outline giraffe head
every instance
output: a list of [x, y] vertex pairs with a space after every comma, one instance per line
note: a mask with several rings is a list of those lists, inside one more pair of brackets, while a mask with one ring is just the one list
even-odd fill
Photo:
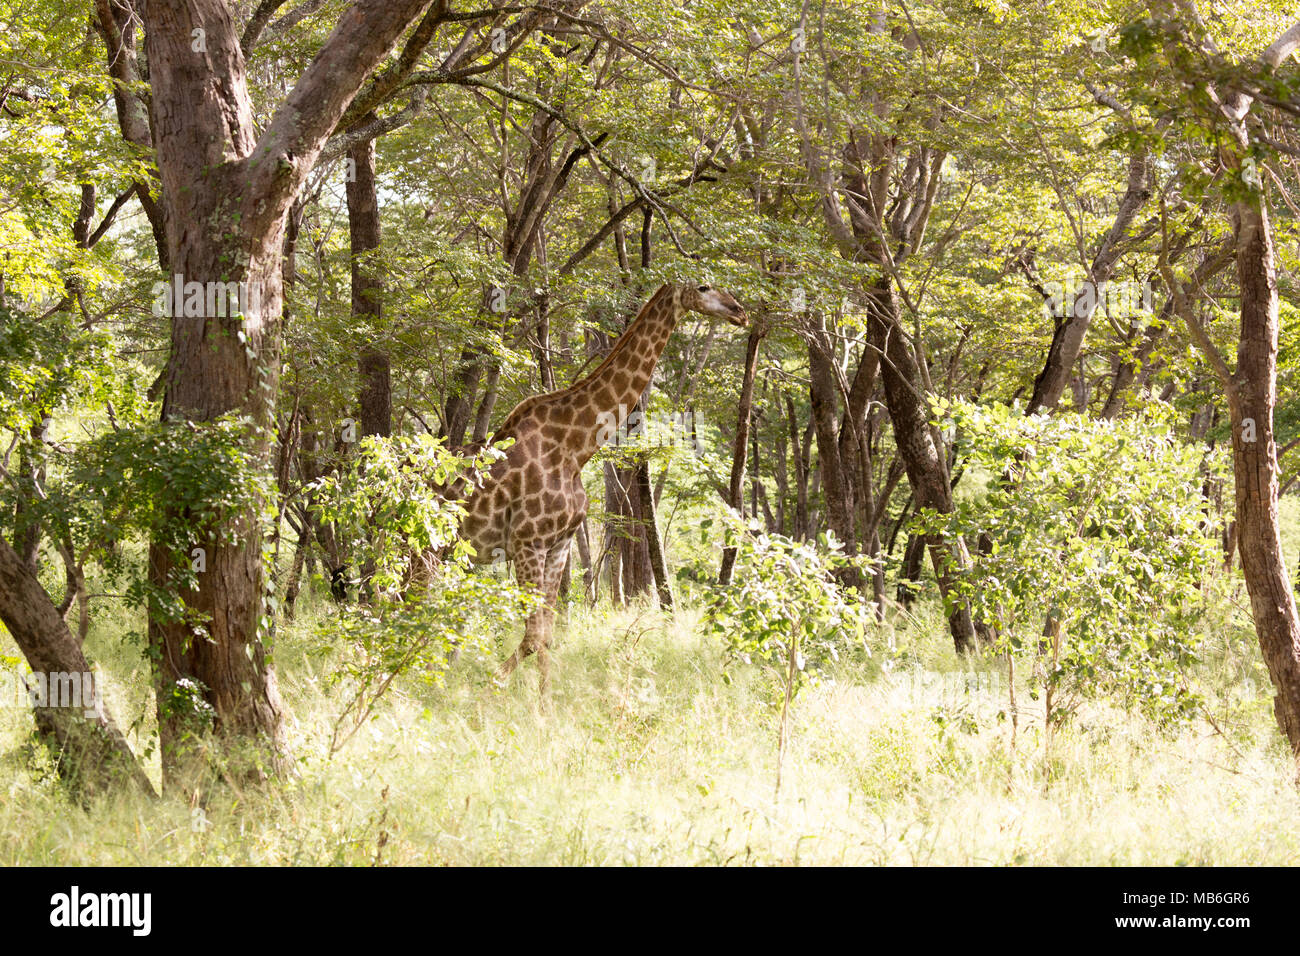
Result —
[[745, 311], [732, 295], [707, 283], [702, 283], [697, 285], [686, 284], [680, 287], [680, 303], [683, 308], [706, 316], [723, 318], [737, 326], [744, 327], [749, 319]]

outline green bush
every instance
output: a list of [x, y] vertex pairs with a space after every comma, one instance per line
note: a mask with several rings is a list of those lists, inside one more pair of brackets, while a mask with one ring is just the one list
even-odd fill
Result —
[[960, 502], [952, 514], [923, 516], [928, 530], [982, 544], [957, 588], [979, 618], [997, 630], [997, 650], [1033, 658], [1038, 684], [1059, 702], [1050, 719], [1060, 719], [1081, 697], [1110, 695], [1164, 721], [1191, 716], [1198, 699], [1186, 666], [1197, 659], [1203, 636], [1197, 624], [1204, 602], [1203, 590], [1218, 560], [1215, 519], [1201, 493], [1207, 477], [1222, 474], [1221, 458], [1176, 439], [1168, 414], [1156, 411], [1122, 422], [1095, 421], [1071, 415], [1025, 416], [1005, 406], [939, 402], [944, 426], [957, 428], [966, 468], [994, 475], [985, 492]]

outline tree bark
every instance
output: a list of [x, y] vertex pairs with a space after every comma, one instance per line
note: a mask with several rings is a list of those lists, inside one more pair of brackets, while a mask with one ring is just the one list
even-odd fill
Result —
[[[169, 268], [184, 281], [207, 286], [241, 283], [239, 308], [196, 317], [173, 313], [162, 420], [208, 422], [233, 411], [249, 419], [259, 434], [251, 440], [255, 466], [270, 470], [271, 405], [278, 383], [282, 293], [281, 252], [286, 216], [303, 181], [360, 85], [390, 50], [398, 36], [428, 5], [428, 0], [361, 0], [351, 5], [259, 137], [246, 84], [244, 61], [228, 6], [218, 0], [192, 0], [187, 4], [152, 2], [143, 8], [155, 147], [162, 184]], [[211, 545], [196, 589], [180, 596], [206, 623], [197, 639], [192, 624], [150, 617], [149, 636], [154, 659], [164, 780], [178, 783], [189, 718], [172, 705], [178, 680], [193, 681], [214, 713], [214, 730], [222, 737], [253, 743], [277, 770], [289, 769], [287, 740], [275, 672], [268, 663], [260, 635], [265, 617], [261, 530], [255, 515], [246, 512], [229, 520]], [[159, 539], [149, 549], [150, 578], [155, 586], [171, 590], [174, 565], [181, 559]], [[266, 764], [254, 758], [240, 771], [260, 778]], [[167, 521], [193, 521], [183, 509], [171, 507]]]
[[[746, 355], [738, 408], [736, 432], [733, 439], [732, 464], [728, 494], [728, 505], [743, 515], [743, 490], [749, 431], [751, 426], [753, 394], [760, 347], [764, 334], [763, 330], [753, 329], [747, 338]], [[718, 580], [720, 585], [730, 585], [738, 548], [732, 547], [724, 549]]]
[[662, 609], [671, 610], [674, 605], [663, 542], [657, 522], [652, 483], [650, 479], [648, 462], [642, 462], [636, 469], [636, 477], [640, 502], [644, 517], [643, 521], [648, 549], [648, 554], [657, 593], [659, 604]]
[[[392, 427], [391, 368], [388, 353], [377, 345], [374, 334], [382, 325], [383, 282], [373, 257], [381, 246], [381, 229], [376, 182], [374, 139], [353, 145], [348, 151], [349, 167], [354, 174], [346, 183], [346, 193], [351, 253], [351, 310], [354, 328], [367, 330], [358, 358], [360, 385], [360, 422], [362, 436], [391, 436]], [[374, 122], [377, 118], [372, 112], [362, 118], [361, 123]]]
[[926, 539], [923, 535], [911, 534], [907, 538], [897, 586], [897, 600], [905, 607], [911, 607], [914, 603], [919, 589], [923, 558], [926, 550]]
[[[56, 755], [60, 776], [83, 797], [88, 798], [125, 784], [151, 796], [155, 792], [113, 719], [99, 698], [98, 687], [87, 693], [85, 679], [93, 673], [84, 653], [34, 574], [9, 544], [0, 539], [0, 618], [34, 672], [48, 682], [75, 675], [81, 689], [80, 701], [55, 701], [53, 692], [48, 690], [44, 705], [33, 708], [38, 733], [49, 741]], [[98, 706], [84, 706], [98, 700]]]
[[[954, 509], [946, 461], [936, 445], [929, 423], [929, 413], [920, 389], [921, 377], [915, 356], [905, 340], [890, 279], [883, 277], [871, 290], [872, 305], [869, 311], [869, 331], [873, 345], [882, 355], [881, 374], [898, 452], [903, 460], [918, 509], [931, 509], [940, 514], [948, 514]], [[970, 559], [960, 539], [948, 546], [938, 534], [927, 538], [932, 561], [941, 592], [948, 600], [952, 574], [967, 567]], [[949, 615], [950, 630], [957, 652], [973, 651], [976, 646], [975, 628], [967, 603], [955, 601]]]
[[786, 396], [786, 406], [789, 423], [791, 448], [796, 490], [795, 513], [793, 524], [792, 535], [796, 540], [806, 540], [809, 536], [809, 511], [808, 506], [809, 460], [806, 448], [807, 443], [801, 440], [798, 419], [792, 397]]
[[[857, 539], [851, 481], [846, 472], [849, 466], [841, 460], [836, 372], [834, 365], [833, 344], [825, 329], [814, 329], [811, 334], [809, 345], [809, 372], [811, 413], [816, 435], [827, 521], [846, 554], [852, 556], [857, 554]], [[863, 587], [862, 575], [855, 568], [849, 568], [839, 576], [844, 584], [859, 588]]]
[[[1278, 509], [1279, 466], [1273, 419], [1277, 395], [1277, 365], [1279, 338], [1279, 307], [1274, 248], [1265, 191], [1262, 187], [1234, 203], [1231, 209], [1240, 300], [1240, 323], [1236, 371], [1231, 371], [1187, 302], [1182, 286], [1163, 262], [1166, 281], [1191, 335], [1224, 385], [1232, 419], [1237, 541], [1258, 639], [1275, 690], [1274, 711], [1279, 728], [1287, 739], [1300, 773], [1300, 618], [1282, 550]], [[1236, 90], [1222, 99], [1209, 98], [1226, 119], [1241, 154], [1250, 147], [1246, 120], [1253, 98]], [[1278, 69], [1300, 46], [1300, 25], [1297, 21], [1266, 49], [1260, 59], [1271, 69]], [[1225, 152], [1225, 165], [1232, 174], [1240, 175], [1240, 163]]]
[[1281, 543], [1278, 507], [1278, 462], [1274, 431], [1279, 315], [1273, 243], [1267, 210], [1261, 195], [1258, 205], [1242, 201], [1233, 208], [1234, 232], [1237, 239], [1237, 269], [1241, 295], [1241, 319], [1237, 369], [1232, 378], [1238, 400], [1232, 402], [1234, 469], [1236, 492], [1238, 546], [1261, 650], [1275, 688], [1274, 713], [1296, 759], [1300, 763], [1300, 621]]
[[[105, 44], [109, 74], [113, 80], [113, 96], [120, 129], [124, 140], [148, 152], [153, 146], [148, 107], [139, 93], [144, 84], [139, 70], [135, 32], [139, 17], [131, 0], [95, 0], [95, 27]], [[168, 248], [163, 206], [156, 193], [160, 192], [161, 184], [156, 173], [134, 181], [135, 191], [148, 220], [163, 273], [168, 273]]]

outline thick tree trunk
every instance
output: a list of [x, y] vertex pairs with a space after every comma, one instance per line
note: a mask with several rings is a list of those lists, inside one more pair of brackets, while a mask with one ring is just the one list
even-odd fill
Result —
[[1300, 762], [1300, 618], [1282, 550], [1278, 509], [1278, 463], [1274, 432], [1279, 315], [1273, 244], [1267, 211], [1261, 195], [1258, 205], [1246, 202], [1236, 204], [1233, 215], [1237, 247], [1237, 267], [1241, 296], [1241, 319], [1237, 369], [1232, 379], [1238, 401], [1232, 402], [1238, 545], [1260, 646], [1275, 689], [1274, 714], [1296, 757]]
[[44, 696], [33, 710], [38, 732], [49, 741], [56, 756], [60, 776], [85, 798], [125, 784], [153, 796], [154, 791], [113, 719], [104, 706], [87, 659], [36, 577], [10, 545], [0, 538], [0, 617], [39, 681], [44, 681]]
[[[376, 181], [374, 140], [367, 140], [353, 145], [347, 152], [351, 175], [345, 186], [349, 226], [351, 269], [351, 311], [353, 328], [363, 330], [364, 339], [358, 355], [360, 427], [362, 436], [390, 437], [392, 428], [391, 369], [388, 353], [376, 344], [376, 333], [382, 326], [383, 282], [375, 259], [381, 244], [381, 230]], [[370, 582], [376, 571], [373, 560], [362, 561], [358, 590], [360, 599], [370, 601], [372, 593]], [[362, 117], [361, 124], [374, 123], [378, 118], [371, 112]]]
[[[303, 181], [368, 73], [382, 61], [401, 32], [424, 10], [429, 0], [362, 0], [347, 7], [333, 32], [259, 136], [254, 122], [242, 53], [228, 6], [218, 0], [192, 0], [188, 4], [151, 2], [143, 8], [155, 146], [162, 183], [169, 269], [184, 282], [205, 288], [205, 307], [198, 316], [173, 308], [163, 421], [205, 423], [232, 412], [247, 418], [257, 433], [249, 439], [254, 468], [270, 471], [271, 406], [278, 383], [282, 285], [281, 254], [286, 216]], [[195, 590], [179, 595], [203, 625], [151, 615], [149, 637], [154, 661], [164, 779], [175, 784], [195, 711], [176, 702], [191, 695], [181, 688], [193, 684], [210, 710], [215, 731], [229, 740], [240, 739], [264, 752], [273, 768], [288, 769], [287, 742], [276, 678], [262, 644], [265, 581], [260, 524], [252, 512], [229, 518], [214, 534]], [[150, 581], [159, 588], [175, 591], [174, 564], [189, 557], [171, 552], [164, 536], [150, 545]], [[231, 284], [238, 284], [237, 308], [213, 307], [214, 290], [228, 300]], [[166, 520], [183, 524], [196, 519], [181, 506], [171, 506]], [[267, 762], [255, 758], [239, 771], [261, 776]]]
[[885, 581], [879, 529], [885, 507], [896, 483], [901, 477], [901, 469], [886, 480], [878, 501], [873, 483], [871, 431], [867, 412], [877, 383], [879, 368], [879, 355], [874, 349], [866, 348], [861, 356], [852, 383], [844, 396], [845, 409], [839, 432], [840, 455], [851, 492], [859, 539], [873, 563], [872, 586], [877, 618], [883, 621], [885, 613]]
[[[890, 280], [885, 276], [871, 289], [870, 330], [872, 342], [882, 356], [881, 371], [887, 404], [899, 453], [903, 460], [918, 509], [931, 509], [940, 514], [951, 513], [953, 506], [948, 469], [929, 425], [929, 412], [923, 399], [920, 372], [897, 315], [897, 307]], [[936, 534], [928, 539], [933, 567], [942, 593], [948, 601], [952, 574], [965, 569], [970, 562], [964, 544], [958, 541], [950, 547]], [[949, 626], [957, 652], [973, 651], [976, 646], [975, 627], [968, 607], [964, 601], [955, 601], [950, 611]]]
[[[360, 385], [360, 423], [363, 436], [391, 436], [392, 427], [391, 370], [388, 353], [376, 344], [373, 333], [382, 327], [383, 282], [373, 256], [380, 249], [381, 233], [375, 170], [375, 145], [373, 139], [354, 145], [347, 153], [354, 174], [346, 184], [346, 193], [351, 251], [351, 310], [354, 327], [368, 330], [358, 358]], [[373, 113], [362, 117], [362, 125], [377, 120]]]
[[620, 565], [623, 577], [622, 590], [625, 602], [654, 590], [655, 582], [650, 553], [647, 510], [641, 494], [641, 483], [637, 474], [644, 463], [639, 462], [630, 468], [618, 469], [617, 476], [620, 493], [620, 523], [622, 531], [617, 543], [621, 553]]

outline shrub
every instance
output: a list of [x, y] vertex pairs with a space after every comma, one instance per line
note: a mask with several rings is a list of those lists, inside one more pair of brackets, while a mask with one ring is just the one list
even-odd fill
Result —
[[1196, 659], [1203, 638], [1197, 626], [1205, 580], [1216, 564], [1215, 520], [1201, 494], [1207, 471], [1222, 472], [1220, 458], [1176, 439], [1166, 412], [1155, 411], [1124, 422], [1097, 421], [1070, 415], [1024, 416], [1005, 406], [938, 402], [945, 426], [957, 427], [967, 469], [994, 475], [984, 492], [959, 503], [951, 515], [925, 515], [925, 526], [950, 538], [980, 539], [971, 568], [961, 577], [958, 592], [971, 602], [973, 613], [998, 631], [997, 649], [1012, 655], [1032, 655], [1049, 702], [1049, 721], [1060, 720], [1081, 697], [1110, 695], [1163, 721], [1190, 716], [1198, 698], [1186, 675], [1186, 665]]

